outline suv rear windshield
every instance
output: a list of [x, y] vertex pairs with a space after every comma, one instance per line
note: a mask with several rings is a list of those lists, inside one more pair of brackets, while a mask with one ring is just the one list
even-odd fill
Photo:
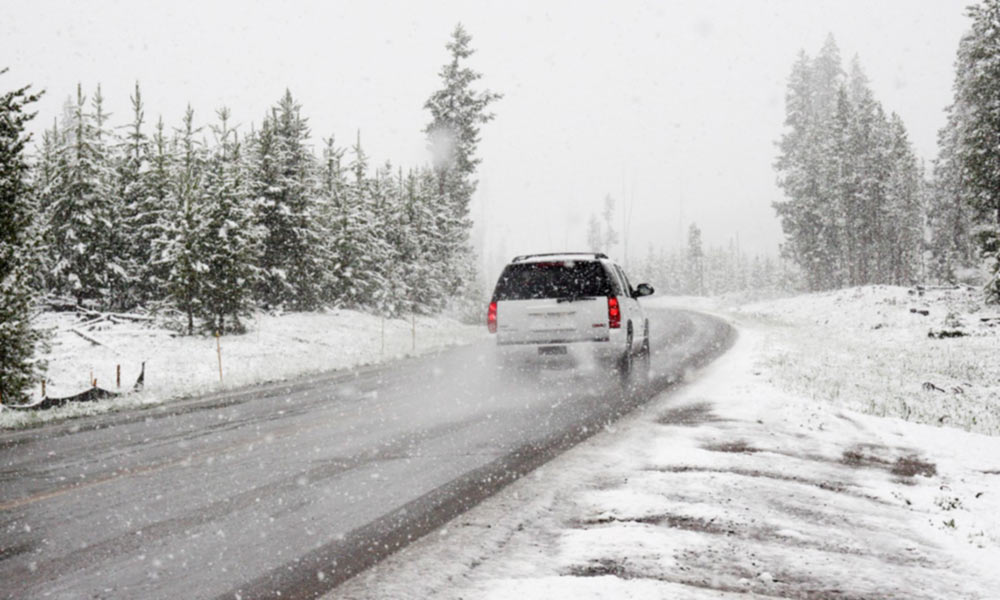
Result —
[[610, 282], [602, 263], [595, 261], [560, 261], [511, 264], [505, 268], [499, 279], [493, 295], [493, 301], [574, 297], [607, 296], [613, 295]]

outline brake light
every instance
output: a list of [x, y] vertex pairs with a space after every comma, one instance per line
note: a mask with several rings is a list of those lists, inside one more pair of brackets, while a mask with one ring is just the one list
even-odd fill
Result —
[[608, 299], [608, 313], [609, 329], [616, 329], [621, 327], [621, 314], [619, 304], [617, 298], [611, 295]]
[[497, 302], [491, 302], [489, 306], [487, 318], [487, 324], [489, 333], [496, 333], [497, 329]]

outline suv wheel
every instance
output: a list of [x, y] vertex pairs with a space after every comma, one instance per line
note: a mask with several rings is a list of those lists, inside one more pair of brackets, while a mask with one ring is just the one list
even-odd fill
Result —
[[644, 388], [649, 385], [650, 365], [651, 354], [649, 336], [647, 331], [640, 350], [638, 354], [637, 364], [634, 365], [635, 377], [634, 386], [637, 388]]
[[633, 338], [633, 334], [630, 326], [627, 335], [626, 349], [622, 356], [619, 358], [617, 366], [618, 376], [623, 387], [628, 387], [633, 368], [633, 355], [631, 350]]

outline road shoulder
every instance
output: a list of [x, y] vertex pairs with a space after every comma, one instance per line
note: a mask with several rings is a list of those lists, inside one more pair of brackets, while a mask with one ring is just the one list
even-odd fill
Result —
[[713, 598], [754, 595], [805, 598], [837, 597], [988, 598], [998, 583], [991, 566], [1000, 562], [996, 515], [1000, 513], [999, 439], [992, 437], [859, 414], [779, 391], [758, 364], [768, 340], [765, 329], [745, 323], [734, 348], [675, 392], [669, 392], [409, 547], [336, 589], [330, 598], [548, 598], [552, 597]]

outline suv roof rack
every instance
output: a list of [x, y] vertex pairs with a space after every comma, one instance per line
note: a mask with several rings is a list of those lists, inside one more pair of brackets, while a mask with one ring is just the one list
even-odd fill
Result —
[[608, 257], [606, 254], [598, 252], [556, 252], [550, 253], [530, 254], [515, 256], [511, 262], [517, 262], [531, 258], [555, 256], [580, 255], [583, 256], [591, 256], [597, 259], [607, 259]]

